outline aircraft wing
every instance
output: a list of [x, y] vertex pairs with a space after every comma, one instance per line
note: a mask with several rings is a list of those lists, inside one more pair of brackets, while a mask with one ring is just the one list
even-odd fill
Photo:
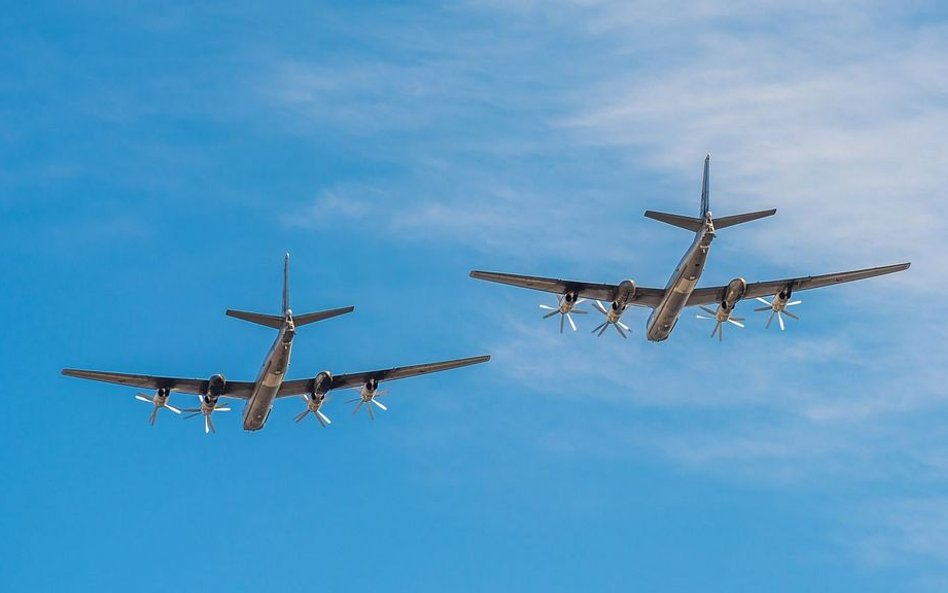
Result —
[[[614, 301], [618, 285], [592, 283], [540, 277], [481, 271], [472, 271], [469, 275], [473, 278], [561, 295], [574, 291], [579, 297], [604, 301]], [[645, 288], [636, 286], [635, 294], [628, 304], [643, 306], [656, 307], [664, 294], [664, 289]]]
[[[372, 379], [379, 381], [393, 380], [447, 370], [486, 362], [491, 359], [489, 355], [461, 359], [363, 372], [337, 375], [333, 376], [330, 390], [360, 386]], [[279, 398], [311, 393], [313, 389], [315, 378], [284, 381], [276, 396]]]
[[[200, 395], [206, 393], [208, 388], [208, 379], [179, 378], [87, 370], [73, 369], [62, 369], [63, 375], [128, 386], [149, 390], [164, 388], [177, 392]], [[222, 396], [232, 398], [245, 400], [249, 399], [254, 387], [254, 382], [225, 381], [225, 390]]]
[[[749, 283], [743, 298], [747, 299], [772, 295], [789, 288], [793, 292], [818, 288], [860, 280], [905, 270], [909, 268], [910, 263], [897, 264], [845, 272], [761, 282]], [[701, 305], [722, 302], [727, 286], [719, 286], [696, 289], [688, 300], [687, 306]]]

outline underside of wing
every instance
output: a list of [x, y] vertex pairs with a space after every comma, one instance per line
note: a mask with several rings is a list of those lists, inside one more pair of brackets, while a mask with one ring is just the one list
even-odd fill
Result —
[[[481, 356], [447, 361], [392, 368], [356, 373], [342, 374], [333, 376], [328, 390], [332, 390], [359, 386], [373, 380], [377, 382], [392, 380], [410, 377], [458, 368], [486, 362], [490, 360], [490, 355]], [[310, 393], [314, 385], [314, 379], [302, 379], [284, 382], [278, 392], [277, 397], [279, 398]]]
[[[593, 283], [541, 277], [481, 271], [472, 271], [469, 275], [473, 278], [503, 284], [547, 292], [561, 295], [572, 292], [582, 298], [604, 301], [614, 301], [617, 297], [618, 285]], [[659, 289], [637, 287], [629, 304], [643, 306], [656, 307], [665, 291]]]
[[[772, 295], [782, 291], [794, 292], [824, 287], [851, 282], [902, 271], [909, 268], [910, 263], [898, 264], [837, 273], [752, 283], [748, 284], [745, 292], [742, 298], [747, 299]], [[694, 291], [688, 301], [688, 306], [709, 304], [719, 302], [724, 299], [727, 286], [719, 286], [698, 289]]]
[[[194, 394], [202, 394], [207, 393], [209, 383], [208, 379], [202, 379], [167, 377], [100, 371], [73, 369], [63, 369], [62, 374], [68, 376], [134, 387], [149, 390], [166, 389], [176, 392]], [[222, 396], [238, 399], [249, 399], [253, 389], [253, 382], [235, 382], [227, 381]]]

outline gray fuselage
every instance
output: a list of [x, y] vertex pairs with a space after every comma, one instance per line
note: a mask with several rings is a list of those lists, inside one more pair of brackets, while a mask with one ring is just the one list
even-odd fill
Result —
[[245, 407], [243, 428], [248, 431], [255, 431], [263, 428], [269, 415], [274, 400], [283, 382], [289, 365], [293, 339], [295, 335], [295, 328], [292, 318], [288, 316], [281, 329], [262, 366], [253, 391]]
[[663, 297], [649, 318], [647, 325], [647, 337], [649, 341], [662, 341], [668, 338], [703, 272], [710, 247], [715, 235], [710, 213], [706, 213], [704, 226], [695, 235], [694, 241], [682, 258], [671, 277], [668, 283]]

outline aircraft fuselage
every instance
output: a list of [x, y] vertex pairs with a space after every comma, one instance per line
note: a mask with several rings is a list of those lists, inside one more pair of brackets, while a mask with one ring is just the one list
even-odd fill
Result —
[[710, 213], [706, 213], [704, 226], [695, 235], [695, 239], [678, 264], [668, 283], [663, 297], [648, 319], [647, 328], [647, 337], [649, 341], [662, 341], [668, 338], [697, 284], [702, 274], [715, 233]]
[[263, 429], [278, 391], [284, 380], [290, 361], [293, 339], [295, 335], [295, 328], [291, 317], [283, 325], [261, 368], [252, 393], [245, 407], [243, 428], [248, 431], [254, 431]]

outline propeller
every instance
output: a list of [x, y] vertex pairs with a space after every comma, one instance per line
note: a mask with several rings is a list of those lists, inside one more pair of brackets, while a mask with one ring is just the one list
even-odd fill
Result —
[[609, 325], [613, 325], [617, 331], [623, 338], [627, 339], [626, 331], [631, 333], [630, 328], [620, 321], [621, 312], [608, 309], [598, 300], [592, 300], [593, 306], [601, 312], [607, 318], [604, 322], [592, 330], [592, 334], [598, 331], [597, 335], [601, 337]]
[[558, 297], [558, 304], [556, 307], [544, 304], [539, 305], [540, 308], [551, 312], [544, 314], [542, 318], [547, 319], [557, 314], [561, 315], [560, 326], [560, 333], [562, 334], [564, 330], [564, 321], [568, 321], [573, 331], [577, 331], [577, 327], [572, 317], [571, 313], [582, 314], [587, 314], [588, 312], [584, 310], [574, 309], [575, 306], [585, 301], [587, 299], [581, 298], [574, 300], [568, 296], [573, 294], [572, 293]]
[[194, 417], [198, 415], [203, 415], [205, 420], [205, 434], [216, 433], [216, 430], [211, 417], [213, 412], [224, 412], [231, 411], [231, 408], [225, 405], [221, 405], [215, 404], [213, 407], [202, 403], [202, 407], [198, 408], [186, 408], [181, 411], [189, 413], [184, 417], [185, 419]]
[[704, 306], [700, 306], [698, 307], [711, 316], [707, 316], [699, 314], [695, 318], [716, 321], [716, 324], [711, 334], [712, 339], [716, 334], [720, 342], [723, 341], [723, 326], [724, 322], [729, 322], [741, 328], [744, 328], [744, 318], [739, 317], [735, 317], [728, 315], [724, 316]]
[[324, 429], [332, 422], [319, 408], [329, 400], [328, 396], [324, 396], [321, 400], [317, 400], [306, 394], [302, 395], [302, 397], [307, 403], [307, 409], [303, 411], [294, 418], [298, 424], [311, 412]]
[[149, 422], [153, 427], [156, 421], [157, 413], [160, 408], [164, 407], [176, 414], [181, 414], [181, 410], [167, 403], [168, 396], [166, 392], [163, 396], [158, 395], [154, 396], [150, 396], [143, 393], [138, 393], [135, 397], [137, 400], [153, 404], [153, 409], [149, 417]]
[[768, 306], [754, 309], [755, 312], [772, 311], [765, 327], [769, 328], [776, 315], [781, 332], [785, 329], [785, 324], [783, 318], [783, 314], [795, 320], [799, 320], [799, 317], [785, 308], [801, 304], [803, 300], [799, 300], [788, 302], [781, 302], [779, 295], [775, 295], [771, 302], [759, 297], [755, 299]]
[[[386, 396], [387, 391], [374, 391], [368, 398], [364, 395], [347, 401], [346, 403], [358, 402], [352, 414], [358, 413], [359, 409], [365, 404], [370, 419], [374, 420], [374, 412], [371, 404], [374, 404], [382, 410], [386, 411], [389, 409], [375, 398]], [[361, 391], [362, 388], [356, 388]]]

